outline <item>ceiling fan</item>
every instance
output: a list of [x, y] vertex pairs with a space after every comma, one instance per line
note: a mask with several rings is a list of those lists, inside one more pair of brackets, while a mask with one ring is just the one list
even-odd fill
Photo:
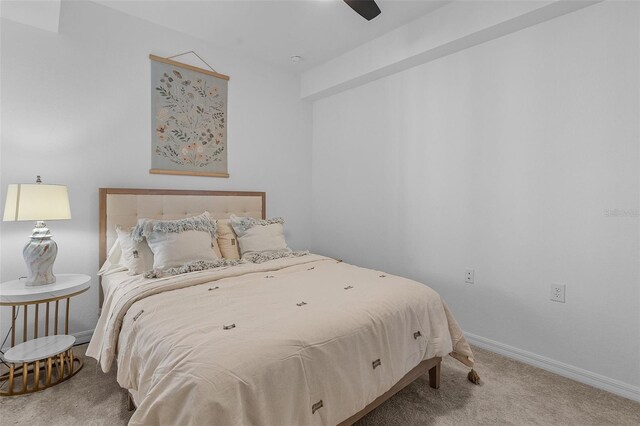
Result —
[[348, 5], [357, 13], [368, 21], [370, 21], [381, 13], [380, 9], [374, 0], [343, 0]]

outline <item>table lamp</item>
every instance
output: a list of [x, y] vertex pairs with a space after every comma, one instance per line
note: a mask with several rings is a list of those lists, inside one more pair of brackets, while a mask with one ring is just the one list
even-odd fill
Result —
[[71, 219], [67, 187], [63, 185], [42, 184], [41, 178], [37, 175], [36, 184], [12, 184], [8, 185], [3, 221], [36, 221], [35, 227], [29, 241], [23, 249], [23, 256], [28, 269], [27, 286], [35, 286], [55, 283], [56, 279], [53, 273], [53, 266], [57, 253], [57, 244], [51, 238], [52, 236], [44, 221], [49, 220], [58, 220]]

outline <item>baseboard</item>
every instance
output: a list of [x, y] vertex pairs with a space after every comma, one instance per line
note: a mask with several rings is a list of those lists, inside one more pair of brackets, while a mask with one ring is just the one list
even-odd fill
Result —
[[94, 329], [90, 329], [92, 330], [87, 330], [71, 334], [75, 337], [76, 337], [76, 341], [75, 345], [77, 345], [84, 344], [89, 342], [94, 332]]
[[571, 379], [612, 393], [635, 401], [640, 402], [640, 387], [639, 387], [595, 373], [530, 352], [470, 333], [464, 333], [469, 343], [476, 346], [505, 356], [519, 361]]

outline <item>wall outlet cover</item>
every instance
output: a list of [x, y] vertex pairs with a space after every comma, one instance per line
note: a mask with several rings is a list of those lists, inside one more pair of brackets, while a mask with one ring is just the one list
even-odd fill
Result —
[[557, 284], [553, 283], [555, 284], [551, 284], [550, 291], [550, 300], [556, 302], [565, 303], [565, 295], [566, 285], [564, 284]]
[[474, 269], [467, 268], [466, 270], [465, 268], [465, 282], [470, 284], [474, 283], [474, 276], [475, 272]]

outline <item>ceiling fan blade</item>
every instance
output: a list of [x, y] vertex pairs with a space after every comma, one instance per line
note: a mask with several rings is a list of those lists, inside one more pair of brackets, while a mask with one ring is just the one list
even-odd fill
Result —
[[348, 5], [357, 13], [367, 20], [370, 21], [381, 13], [380, 9], [374, 0], [343, 0]]

